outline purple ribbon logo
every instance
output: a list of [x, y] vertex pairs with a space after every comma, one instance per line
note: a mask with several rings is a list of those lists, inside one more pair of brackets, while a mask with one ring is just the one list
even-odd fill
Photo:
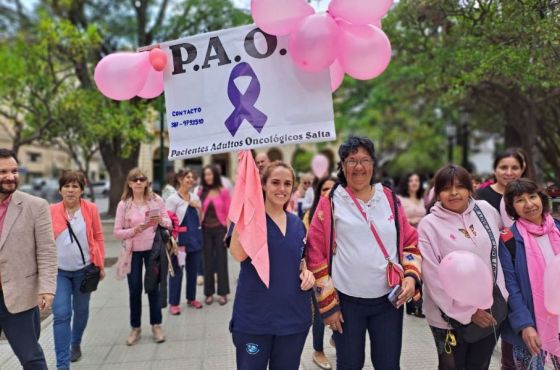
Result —
[[[267, 120], [267, 116], [254, 106], [260, 94], [260, 83], [254, 71], [248, 63], [244, 62], [235, 66], [231, 72], [228, 84], [228, 96], [235, 109], [225, 121], [225, 125], [233, 137], [245, 119], [260, 133]], [[250, 77], [251, 79], [247, 89], [243, 95], [234, 82], [236, 78], [242, 76]]]

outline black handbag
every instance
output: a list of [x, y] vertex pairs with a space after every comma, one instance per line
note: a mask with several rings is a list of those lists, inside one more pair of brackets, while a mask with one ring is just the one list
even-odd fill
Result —
[[85, 257], [83, 251], [78, 239], [75, 234], [69, 222], [67, 220], [67, 225], [70, 235], [70, 239], [72, 243], [75, 240], [79, 248], [82, 260], [85, 267], [84, 270], [85, 274], [83, 279], [80, 285], [80, 292], [85, 293], [89, 293], [97, 290], [98, 285], [100, 280], [100, 269], [92, 263], [86, 266]]
[[485, 217], [479, 207], [475, 205], [474, 210], [476, 214], [486, 230], [491, 240], [492, 246], [490, 258], [491, 262], [494, 280], [493, 291], [493, 303], [489, 311], [498, 323], [494, 326], [483, 328], [472, 322], [468, 325], [464, 325], [457, 321], [449, 317], [442, 312], [442, 316], [453, 328], [462, 339], [468, 343], [474, 343], [493, 334], [497, 335], [502, 322], [507, 318], [508, 312], [507, 302], [502, 295], [497, 283], [497, 271], [498, 267], [497, 256], [497, 245], [491, 229]]

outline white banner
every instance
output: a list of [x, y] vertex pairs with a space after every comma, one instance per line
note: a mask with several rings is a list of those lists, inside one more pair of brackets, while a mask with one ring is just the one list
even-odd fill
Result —
[[254, 25], [249, 25], [185, 38], [160, 44], [161, 48], [168, 53], [168, 64], [164, 73], [166, 113], [170, 141], [169, 160], [201, 156], [206, 154], [234, 151], [259, 147], [336, 140], [329, 72], [308, 73], [295, 66], [287, 52], [288, 38], [266, 35]]

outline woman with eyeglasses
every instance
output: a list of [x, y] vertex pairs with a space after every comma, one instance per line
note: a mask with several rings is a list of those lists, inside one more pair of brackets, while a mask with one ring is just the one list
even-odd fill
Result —
[[[115, 219], [114, 234], [116, 238], [124, 241], [123, 246], [131, 252], [130, 269], [127, 276], [129, 291], [130, 317], [131, 331], [125, 343], [130, 346], [135, 344], [140, 339], [141, 331], [142, 297], [143, 283], [143, 265], [147, 268], [156, 230], [158, 224], [166, 228], [171, 228], [171, 221], [167, 213], [165, 205], [161, 197], [153, 193], [146, 175], [138, 167], [128, 173], [122, 196], [117, 208]], [[148, 294], [150, 317], [153, 339], [157, 344], [165, 341], [164, 331], [161, 326], [162, 320], [162, 315], [159, 289], [156, 289]]]
[[[323, 341], [324, 343], [324, 332], [325, 326], [322, 320], [316, 298], [312, 295], [313, 311], [313, 324], [312, 328], [314, 353], [312, 359], [315, 364], [322, 369], [328, 370], [332, 368], [329, 360], [324, 352]], [[307, 230], [309, 228], [309, 222], [312, 219], [318, 204], [321, 197], [327, 197], [330, 191], [338, 180], [333, 177], [326, 177], [318, 181], [316, 188], [314, 191], [315, 196], [311, 207], [309, 211], [304, 214], [303, 222]]]
[[213, 296], [216, 291], [214, 272], [217, 272], [217, 285], [218, 301], [221, 306], [227, 304], [227, 295], [230, 293], [227, 260], [227, 251], [224, 243], [224, 239], [226, 234], [227, 218], [231, 201], [229, 191], [223, 186], [221, 181], [220, 172], [216, 166], [204, 166], [202, 173], [201, 188], [199, 196], [202, 204], [203, 257], [204, 271], [204, 285], [205, 303], [208, 305], [212, 304], [214, 300]]
[[321, 198], [311, 221], [308, 236], [307, 262], [316, 279], [315, 294], [324, 323], [334, 331], [337, 359], [337, 370], [363, 369], [365, 358], [365, 336], [368, 331], [371, 341], [371, 361], [376, 369], [398, 369], [400, 365], [403, 323], [403, 304], [414, 296], [420, 283], [421, 256], [416, 246], [417, 232], [408, 222], [405, 214], [394, 193], [373, 180], [376, 161], [373, 142], [366, 137], [351, 137], [339, 147], [338, 182], [326, 197]]
[[512, 351], [516, 369], [525, 370], [544, 370], [547, 359], [550, 364], [550, 369], [560, 370], [560, 317], [547, 311], [545, 304], [544, 277], [546, 268], [556, 256], [560, 255], [560, 221], [554, 219], [550, 214], [548, 196], [533, 180], [521, 178], [509, 183], [505, 189], [504, 198], [506, 210], [515, 221], [509, 232], [502, 234], [502, 243], [499, 249], [500, 259], [503, 266], [506, 286], [510, 294], [508, 300], [510, 311], [502, 332], [503, 336], [513, 347]]
[[59, 369], [70, 369], [70, 362], [77, 362], [82, 357], [81, 342], [89, 317], [89, 305], [91, 292], [82, 292], [81, 285], [86, 275], [86, 266], [93, 264], [100, 269], [100, 281], [105, 277], [104, 263], [105, 247], [100, 217], [96, 205], [82, 198], [86, 182], [85, 176], [81, 172], [75, 171], [64, 171], [59, 180], [59, 192], [62, 197], [62, 201], [50, 206], [53, 228], [57, 249], [58, 271], [56, 292], [52, 307], [53, 319], [53, 328], [57, 367]]

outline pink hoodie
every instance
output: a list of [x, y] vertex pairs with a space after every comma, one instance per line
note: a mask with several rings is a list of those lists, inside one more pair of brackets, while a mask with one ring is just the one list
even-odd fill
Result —
[[[439, 328], [450, 328], [442, 317], [440, 309], [448, 316], [464, 324], [469, 324], [473, 314], [477, 311], [478, 307], [460, 304], [447, 295], [438, 277], [438, 269], [440, 261], [448, 254], [456, 250], [467, 250], [480, 256], [486, 263], [487, 269], [492, 269], [490, 259], [492, 245], [487, 232], [474, 211], [475, 202], [480, 207], [492, 230], [498, 249], [500, 236], [499, 227], [501, 221], [500, 214], [486, 201], [470, 199], [468, 209], [461, 215], [445, 209], [439, 201], [431, 208], [431, 213], [422, 219], [418, 227], [419, 238], [418, 244], [422, 257], [422, 271], [424, 283], [424, 309], [429, 325]], [[507, 301], [508, 293], [506, 289], [502, 268], [498, 257], [498, 265], [497, 284], [503, 296]], [[456, 282], [459, 287], [460, 282]]]

